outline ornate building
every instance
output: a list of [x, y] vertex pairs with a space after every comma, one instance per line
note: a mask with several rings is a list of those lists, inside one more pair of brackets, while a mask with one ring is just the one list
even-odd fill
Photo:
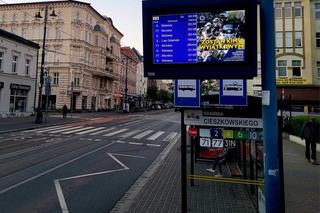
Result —
[[120, 89], [122, 96], [122, 104], [127, 103], [130, 105], [130, 110], [137, 107], [138, 102], [137, 89], [136, 91], [137, 79], [137, 74], [138, 64], [140, 63], [140, 59], [139, 59], [134, 51], [134, 50], [129, 47], [122, 47], [121, 50], [121, 55], [122, 65], [120, 69]]
[[[76, 111], [86, 110], [91, 111], [112, 109], [116, 100], [115, 96], [119, 93], [120, 41], [123, 36], [114, 26], [111, 19], [98, 13], [90, 4], [77, 1], [66, 0], [64, 1], [55, 1], [31, 3], [7, 4], [0, 4], [0, 28], [21, 36], [38, 43], [42, 46], [44, 34], [44, 19], [34, 17], [38, 14], [44, 17], [44, 9], [47, 3], [49, 10], [49, 14], [54, 11], [57, 17], [53, 18], [48, 16], [47, 24], [45, 56], [45, 65], [46, 75], [51, 77], [51, 93], [49, 97], [49, 109], [61, 109], [64, 104]], [[44, 106], [46, 98], [42, 98]], [[41, 48], [40, 57], [42, 52]]]

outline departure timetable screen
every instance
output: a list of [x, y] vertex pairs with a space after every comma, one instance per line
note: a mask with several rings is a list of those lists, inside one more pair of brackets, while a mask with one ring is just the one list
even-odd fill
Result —
[[208, 63], [225, 62], [243, 62], [245, 59], [245, 38], [243, 33], [245, 25], [245, 10], [234, 10], [230, 11], [209, 12], [197, 13], [176, 14], [168, 15], [152, 16], [153, 38], [153, 64], [159, 64]]

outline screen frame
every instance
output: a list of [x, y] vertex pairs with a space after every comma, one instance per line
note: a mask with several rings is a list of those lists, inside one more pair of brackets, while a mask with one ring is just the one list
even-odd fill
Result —
[[[164, 0], [160, 1], [148, 0], [142, 1], [143, 11], [143, 31], [144, 71], [145, 77], [156, 79], [208, 79], [212, 78], [217, 79], [251, 79], [257, 75], [257, 4], [255, 0], [200, 0], [194, 1], [190, 0], [178, 1], [170, 1]], [[223, 11], [230, 11], [232, 10], [245, 10], [245, 27], [244, 34], [245, 42], [244, 61], [226, 61], [210, 63], [196, 63], [156, 64], [153, 61], [153, 28], [152, 17], [156, 16], [177, 14], [210, 12]]]

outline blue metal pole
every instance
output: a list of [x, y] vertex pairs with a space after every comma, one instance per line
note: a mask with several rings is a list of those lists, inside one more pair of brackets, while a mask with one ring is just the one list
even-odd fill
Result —
[[284, 211], [283, 205], [283, 201], [281, 193], [281, 175], [280, 162], [279, 160], [282, 156], [279, 151], [278, 142], [278, 132], [277, 109], [276, 84], [275, 73], [275, 40], [274, 7], [274, 0], [261, 0], [261, 16], [261, 52], [262, 86], [263, 94], [268, 94], [264, 97], [266, 101], [263, 105], [263, 124], [264, 146], [264, 167], [265, 189], [264, 188], [266, 213], [279, 213]]

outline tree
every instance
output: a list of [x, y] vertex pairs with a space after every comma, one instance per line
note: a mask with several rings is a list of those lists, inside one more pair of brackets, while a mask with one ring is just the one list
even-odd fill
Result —
[[164, 103], [166, 103], [170, 101], [171, 100], [171, 96], [169, 92], [165, 90], [160, 90], [159, 93], [159, 100], [163, 102]]
[[152, 101], [153, 105], [154, 104], [156, 100], [157, 101], [159, 97], [159, 91], [157, 86], [151, 86], [147, 88], [147, 99], [153, 100]]
[[201, 95], [209, 95], [209, 92], [212, 91], [217, 90], [217, 82], [213, 80], [204, 80], [202, 81], [201, 82]]

